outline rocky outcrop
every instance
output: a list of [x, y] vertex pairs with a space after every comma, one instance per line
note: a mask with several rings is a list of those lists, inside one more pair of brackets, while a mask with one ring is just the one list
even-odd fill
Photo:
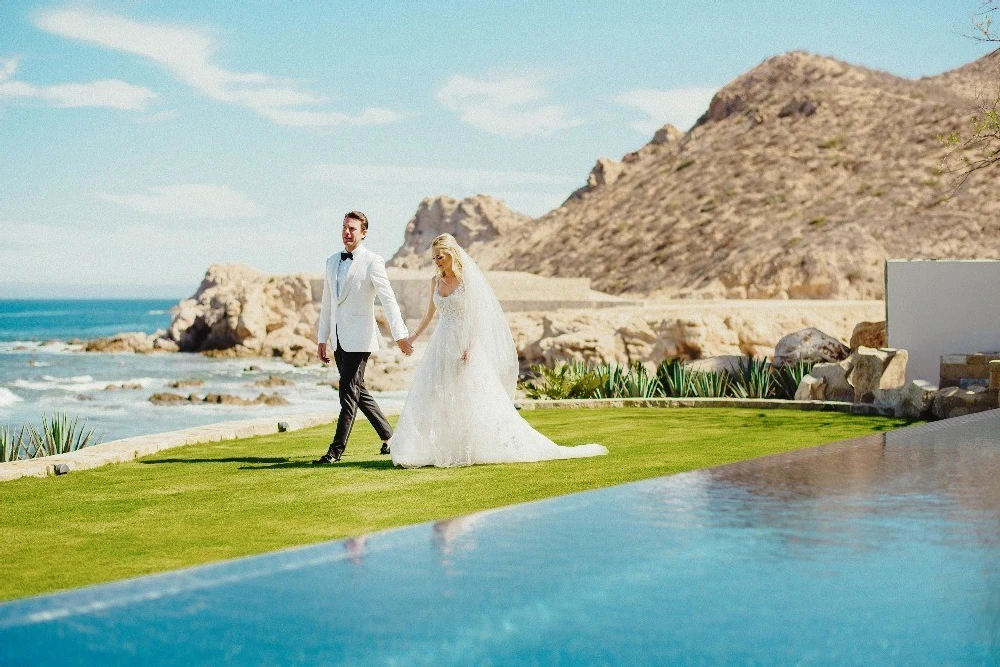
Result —
[[512, 229], [529, 224], [532, 218], [511, 210], [503, 202], [485, 195], [477, 195], [460, 200], [444, 196], [423, 199], [406, 228], [404, 244], [388, 262], [388, 266], [413, 269], [430, 267], [432, 263], [429, 251], [432, 240], [444, 232], [453, 235], [461, 246], [474, 257], [481, 268], [488, 269], [509, 250], [504, 246], [508, 234]]
[[214, 352], [219, 356], [258, 356], [279, 357], [292, 363], [304, 364], [316, 360], [315, 328], [320, 312], [312, 291], [312, 281], [319, 276], [300, 274], [280, 276], [268, 275], [246, 265], [215, 265], [210, 267], [196, 293], [176, 306], [167, 337], [176, 343], [181, 351]]
[[208, 394], [203, 397], [196, 394], [183, 395], [167, 392], [159, 392], [151, 395], [148, 400], [153, 404], [162, 405], [178, 405], [186, 403], [207, 403], [211, 404], [245, 406], [257, 405], [280, 406], [289, 405], [288, 400], [276, 393], [268, 394], [261, 393], [254, 399], [246, 399], [238, 396], [227, 394]]
[[724, 302], [684, 302], [648, 303], [645, 308], [619, 308], [596, 310], [565, 310], [545, 313], [541, 312], [509, 313], [508, 318], [523, 365], [542, 364], [553, 366], [561, 362], [579, 361], [629, 363], [636, 361], [653, 364], [672, 357], [691, 359], [729, 355], [776, 357], [775, 345], [786, 335], [811, 325], [832, 333], [830, 346], [841, 354], [847, 348], [835, 338], [847, 338], [857, 321], [865, 319], [882, 308], [878, 302], [854, 305], [762, 301]]
[[167, 331], [160, 330], [151, 335], [141, 332], [126, 332], [107, 337], [90, 340], [84, 343], [84, 350], [88, 352], [121, 353], [140, 353], [144, 354], [158, 352], [175, 352], [179, 350], [179, 346], [167, 336]]

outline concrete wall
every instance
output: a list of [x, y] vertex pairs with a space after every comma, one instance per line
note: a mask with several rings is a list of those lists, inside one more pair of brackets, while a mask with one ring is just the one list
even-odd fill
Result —
[[889, 347], [906, 349], [909, 353], [907, 380], [921, 378], [937, 383], [939, 379], [940, 356], [945, 355], [1000, 351], [1000, 261], [986, 260], [888, 260], [885, 266], [888, 343]]
[[[625, 299], [593, 291], [588, 278], [552, 278], [522, 272], [490, 271], [486, 275], [506, 313], [530, 310], [553, 310], [563, 308], [597, 308], [642, 305], [642, 301]], [[404, 318], [408, 322], [419, 321], [425, 313], [429, 298], [429, 282], [433, 271], [389, 268], [388, 275]], [[321, 278], [312, 281], [312, 293], [315, 303], [321, 299], [323, 282]]]

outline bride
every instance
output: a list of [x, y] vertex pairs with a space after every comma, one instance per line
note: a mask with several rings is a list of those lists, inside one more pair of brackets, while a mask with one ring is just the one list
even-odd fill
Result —
[[428, 309], [418, 328], [408, 340], [413, 343], [427, 327], [436, 310], [440, 316], [408, 394], [391, 445], [392, 461], [402, 467], [436, 466], [447, 467], [484, 463], [523, 462], [584, 457], [606, 454], [608, 450], [597, 443], [571, 447], [559, 446], [532, 428], [516, 411], [513, 402], [518, 370], [518, 362], [512, 336], [499, 303], [481, 270], [450, 234], [443, 234], [431, 243], [438, 274], [431, 280]]

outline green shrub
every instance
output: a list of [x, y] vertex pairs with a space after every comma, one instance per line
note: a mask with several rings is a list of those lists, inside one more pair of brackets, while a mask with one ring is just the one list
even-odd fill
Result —
[[606, 383], [606, 379], [599, 369], [595, 369], [582, 362], [575, 362], [568, 364], [564, 363], [552, 368], [541, 365], [532, 365], [531, 369], [540, 376], [532, 381], [520, 384], [530, 399], [543, 399], [592, 398], [596, 396], [600, 388]]

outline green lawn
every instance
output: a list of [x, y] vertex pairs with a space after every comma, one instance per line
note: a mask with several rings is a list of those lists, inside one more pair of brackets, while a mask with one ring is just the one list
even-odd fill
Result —
[[526, 418], [538, 429], [561, 444], [602, 443], [611, 449], [607, 457], [538, 463], [479, 466], [469, 468], [404, 470], [393, 468], [387, 457], [377, 455], [378, 441], [368, 422], [359, 422], [343, 460], [334, 466], [313, 466], [308, 462], [324, 451], [333, 428], [329, 426], [244, 440], [188, 446], [136, 461], [45, 479], [24, 479], [0, 484], [0, 600], [81, 586], [459, 515], [470, 512], [740, 460], [899, 427], [903, 420], [816, 412], [721, 409], [603, 409], [599, 410], [545, 410], [526, 413]]

